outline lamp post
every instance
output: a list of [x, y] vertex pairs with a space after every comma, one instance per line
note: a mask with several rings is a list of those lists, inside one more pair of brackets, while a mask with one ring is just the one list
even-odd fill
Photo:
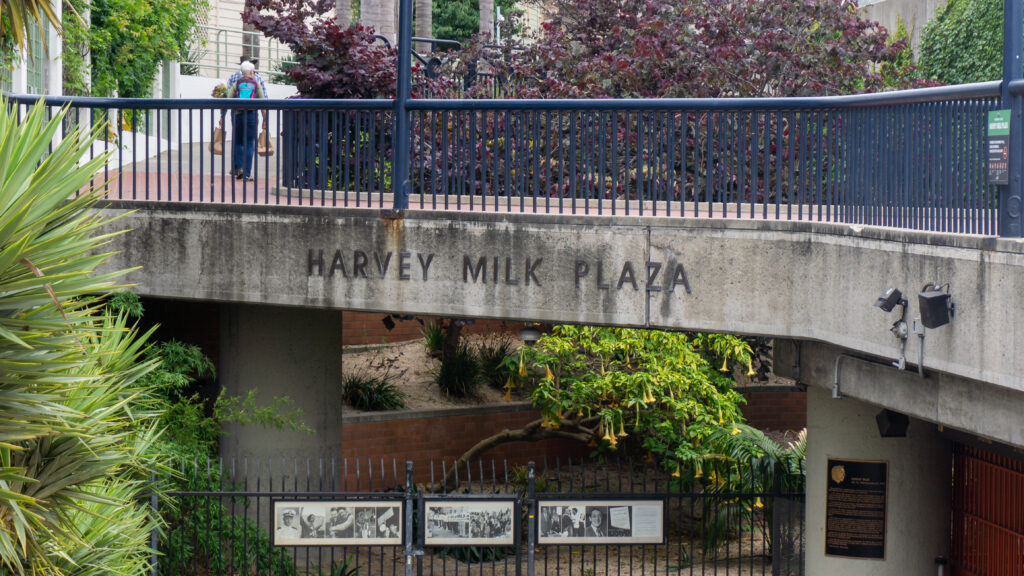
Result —
[[397, 88], [393, 106], [392, 161], [392, 172], [393, 212], [399, 212], [408, 208], [410, 187], [409, 174], [410, 143], [409, 138], [409, 121], [407, 104], [411, 94], [412, 54], [411, 40], [412, 36], [412, 0], [400, 0], [399, 11]]

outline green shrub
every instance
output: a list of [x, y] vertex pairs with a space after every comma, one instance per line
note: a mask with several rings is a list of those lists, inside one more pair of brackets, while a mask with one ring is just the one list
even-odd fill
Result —
[[922, 72], [929, 77], [946, 83], [955, 84], [995, 80], [1002, 77], [1002, 42], [1003, 4], [1002, 0], [947, 0], [923, 29], [920, 50], [920, 67]]
[[496, 389], [504, 389], [508, 382], [509, 377], [513, 374], [513, 366], [515, 366], [515, 359], [512, 355], [513, 346], [507, 334], [504, 334], [485, 340], [478, 345], [477, 352], [479, 363], [479, 374], [484, 383]]
[[342, 391], [344, 402], [357, 409], [368, 411], [379, 411], [400, 409], [405, 407], [405, 395], [392, 381], [391, 373], [386, 373], [381, 376], [375, 376], [364, 374], [355, 374], [343, 376]]
[[436, 373], [435, 382], [445, 396], [464, 397], [472, 395], [480, 384], [480, 362], [473, 350], [461, 343], [452, 357], [443, 362]]
[[440, 357], [443, 349], [446, 333], [444, 328], [441, 324], [432, 322], [425, 325], [421, 332], [422, 336], [424, 337], [426, 350], [431, 357]]

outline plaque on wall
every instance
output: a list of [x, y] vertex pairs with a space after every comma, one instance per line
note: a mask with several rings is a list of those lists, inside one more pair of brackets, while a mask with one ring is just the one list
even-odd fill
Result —
[[829, 459], [826, 510], [825, 555], [869, 559], [885, 559], [885, 553], [888, 461], [869, 461]]

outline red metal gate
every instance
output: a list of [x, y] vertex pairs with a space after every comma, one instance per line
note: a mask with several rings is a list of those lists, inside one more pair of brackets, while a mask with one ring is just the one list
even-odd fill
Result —
[[1019, 576], [1024, 573], [1024, 462], [993, 454], [982, 449], [956, 444], [954, 455], [952, 561], [954, 574], [965, 576]]

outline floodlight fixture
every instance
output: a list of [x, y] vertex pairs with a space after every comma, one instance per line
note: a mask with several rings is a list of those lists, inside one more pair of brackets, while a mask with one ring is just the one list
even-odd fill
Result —
[[890, 287], [875, 301], [874, 306], [879, 308], [888, 313], [892, 311], [896, 305], [900, 305], [905, 307], [907, 303], [906, 299], [904, 299], [901, 291], [895, 287]]

